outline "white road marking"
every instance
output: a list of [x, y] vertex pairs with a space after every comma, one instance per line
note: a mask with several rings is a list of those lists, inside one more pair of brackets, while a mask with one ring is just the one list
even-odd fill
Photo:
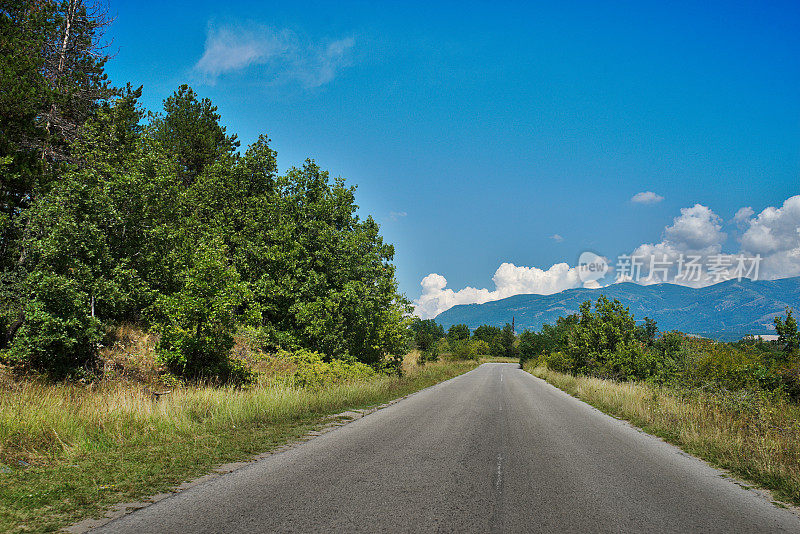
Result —
[[496, 477], [495, 484], [496, 490], [500, 490], [501, 485], [502, 481], [502, 460], [503, 462], [502, 454], [497, 454], [497, 460]]

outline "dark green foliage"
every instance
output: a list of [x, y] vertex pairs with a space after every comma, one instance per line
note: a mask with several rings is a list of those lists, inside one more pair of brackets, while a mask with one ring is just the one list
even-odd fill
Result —
[[589, 300], [580, 306], [580, 315], [558, 319], [556, 326], [545, 326], [541, 332], [525, 332], [520, 337], [519, 349], [521, 361], [531, 360], [545, 364], [555, 371], [622, 380], [642, 380], [688, 388], [768, 391], [778, 395], [786, 395], [796, 400], [800, 399], [800, 357], [794, 344], [798, 329], [789, 309], [785, 318], [779, 317], [774, 321], [780, 338], [776, 343], [751, 338], [729, 343], [687, 336], [678, 332], [666, 332], [657, 337], [655, 321], [645, 320], [644, 325], [637, 325], [629, 311], [617, 301], [600, 297], [593, 308]]
[[163, 113], [147, 114], [138, 104], [142, 88], [110, 89], [106, 80], [100, 36], [106, 23], [80, 0], [50, 1], [0, 1], [0, 260], [0, 360], [62, 376], [78, 368], [91, 369], [106, 328], [124, 320], [145, 324], [160, 331], [159, 357], [171, 372], [192, 379], [241, 379], [243, 375], [229, 357], [234, 333], [241, 324], [255, 327], [264, 350], [306, 348], [330, 358], [361, 361], [378, 369], [398, 369], [396, 356], [407, 347], [409, 302], [397, 293], [392, 245], [384, 243], [375, 220], [356, 216], [355, 189], [340, 178], [333, 179], [311, 160], [279, 176], [276, 155], [265, 135], [240, 155], [236, 135], [228, 135], [215, 106], [184, 84], [164, 102]]
[[473, 333], [473, 338], [476, 339], [481, 340], [487, 343], [491, 344], [500, 333], [501, 329], [497, 327], [486, 325], [482, 325], [477, 327]]
[[496, 339], [496, 348], [493, 348], [493, 355], [503, 357], [513, 358], [517, 356], [517, 351], [515, 346], [516, 336], [511, 325], [507, 323], [502, 329], [499, 336]]
[[540, 332], [526, 331], [521, 334], [519, 338], [519, 352], [521, 364], [530, 359], [535, 359], [539, 356], [563, 349], [567, 344], [567, 336], [577, 324], [578, 320], [578, 315], [569, 315], [565, 317], [559, 317], [556, 321], [556, 325], [544, 325]]
[[481, 340], [471, 339], [455, 341], [453, 345], [449, 343], [453, 360], [476, 360], [481, 356], [487, 356], [491, 354], [490, 346], [485, 342]]
[[424, 320], [414, 317], [409, 327], [414, 334], [414, 343], [417, 349], [423, 352], [427, 352], [437, 345], [438, 341], [445, 336], [443, 327], [431, 319]]
[[658, 331], [658, 327], [655, 321], [645, 316], [643, 324], [637, 325], [636, 338], [644, 344], [651, 345], [655, 342]]
[[447, 333], [447, 337], [448, 343], [452, 343], [451, 344], [463, 341], [469, 340], [470, 336], [470, 330], [468, 326], [464, 324], [460, 324], [451, 326]]
[[800, 346], [800, 334], [796, 320], [793, 316], [792, 310], [787, 308], [785, 318], [778, 316], [774, 318], [775, 329], [778, 335], [778, 343], [784, 354], [788, 357], [797, 351]]
[[98, 102], [112, 95], [103, 70], [106, 59], [100, 41], [105, 23], [100, 17], [91, 16], [83, 2], [77, 0], [59, 1], [6, 0], [0, 3], [0, 321], [5, 330], [0, 335], [0, 350], [10, 344], [24, 321], [27, 298], [31, 288], [25, 286], [31, 272], [28, 245], [32, 244], [29, 211], [32, 205], [60, 179], [65, 163], [76, 160], [70, 150], [81, 129], [97, 110]]
[[[191, 266], [187, 270], [183, 287], [178, 292], [159, 298], [154, 307], [155, 325], [161, 336], [157, 350], [159, 358], [173, 374], [194, 379], [209, 378], [229, 379], [236, 371], [228, 357], [234, 344], [233, 337], [237, 322], [236, 311], [247, 301], [249, 296], [246, 285], [241, 282], [238, 272], [227, 265], [222, 244], [214, 241], [200, 245], [194, 256]], [[258, 321], [257, 311], [250, 310], [250, 322]]]
[[26, 285], [31, 293], [24, 308], [25, 320], [17, 332], [8, 357], [10, 361], [27, 369], [34, 369], [46, 371], [55, 377], [62, 378], [82, 372], [92, 372], [98, 346], [103, 334], [100, 321], [91, 315], [90, 295], [74, 280], [61, 275], [38, 271], [29, 277]]
[[517, 338], [510, 324], [506, 324], [503, 328], [496, 327], [488, 325], [482, 325], [476, 328], [472, 336], [473, 341], [479, 341], [483, 344], [479, 345], [482, 351], [486, 350], [482, 347], [488, 347], [488, 353], [493, 356], [514, 358], [520, 355], [517, 343]]
[[441, 350], [440, 345], [441, 347], [441, 339], [436, 342], [431, 343], [426, 349], [421, 352], [418, 358], [417, 362], [419, 365], [423, 365], [428, 362], [438, 361], [440, 356]]
[[194, 181], [206, 167], [220, 158], [230, 155], [239, 144], [235, 135], [227, 136], [225, 127], [220, 125], [220, 116], [208, 98], [199, 99], [194, 91], [188, 85], [182, 84], [176, 92], [164, 101], [164, 114], [153, 115], [151, 123], [154, 137], [171, 157], [177, 162], [181, 178], [188, 184]]

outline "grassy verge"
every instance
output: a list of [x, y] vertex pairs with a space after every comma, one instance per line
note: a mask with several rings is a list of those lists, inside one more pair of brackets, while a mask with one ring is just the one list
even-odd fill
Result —
[[519, 364], [519, 358], [504, 357], [496, 356], [481, 356], [479, 359], [480, 363], [514, 363]]
[[73, 385], [50, 385], [23, 381], [1, 393], [0, 408], [0, 532], [52, 531], [92, 515], [98, 517], [114, 503], [135, 500], [170, 489], [180, 482], [198, 476], [223, 463], [247, 458], [296, 438], [319, 426], [328, 415], [379, 404], [424, 388], [474, 368], [478, 362], [439, 362], [411, 370], [402, 378], [385, 376], [315, 389], [302, 389], [267, 383], [248, 390], [217, 388], [181, 388], [154, 401], [142, 385], [112, 384], [95, 388]]
[[525, 366], [526, 370], [605, 412], [629, 421], [650, 433], [656, 435], [717, 466], [728, 470], [735, 475], [772, 491], [780, 499], [800, 505], [800, 407], [786, 402], [747, 394], [739, 395], [692, 391], [683, 392], [636, 382], [619, 382], [559, 373], [543, 367]]

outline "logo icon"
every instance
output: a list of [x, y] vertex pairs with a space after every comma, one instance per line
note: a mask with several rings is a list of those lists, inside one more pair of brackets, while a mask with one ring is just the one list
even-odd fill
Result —
[[607, 259], [592, 252], [586, 251], [580, 255], [577, 268], [579, 277], [582, 282], [596, 281], [604, 277], [609, 272], [609, 267]]

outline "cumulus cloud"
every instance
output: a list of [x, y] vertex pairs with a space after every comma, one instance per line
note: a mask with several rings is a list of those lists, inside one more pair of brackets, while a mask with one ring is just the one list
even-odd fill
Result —
[[265, 66], [271, 82], [294, 80], [309, 88], [321, 86], [333, 80], [340, 69], [349, 65], [355, 41], [350, 37], [323, 43], [305, 42], [288, 29], [280, 30], [260, 25], [218, 26], [208, 25], [204, 53], [194, 67], [194, 72], [207, 83], [214, 84], [219, 76], [257, 65]]
[[561, 235], [556, 233], [549, 237], [551, 239], [557, 242], [562, 242], [564, 239]]
[[[545, 270], [534, 267], [517, 266], [512, 263], [502, 263], [492, 278], [495, 286], [494, 290], [483, 288], [466, 287], [458, 291], [448, 288], [446, 278], [436, 273], [428, 274], [421, 282], [422, 294], [415, 304], [415, 313], [422, 318], [432, 318], [455, 305], [462, 304], [479, 304], [500, 299], [519, 294], [551, 294], [582, 285], [577, 269], [565, 263], [556, 264]], [[594, 286], [597, 282], [590, 282], [589, 286]]]
[[754, 215], [754, 211], [752, 207], [747, 206], [741, 208], [735, 213], [734, 217], [734, 221], [737, 225], [741, 226], [744, 224], [749, 223], [749, 219]]
[[[751, 207], [740, 208], [732, 220], [745, 231], [738, 237], [738, 251], [724, 252], [728, 236], [723, 230], [723, 219], [708, 207], [700, 204], [681, 209], [679, 214], [664, 230], [660, 242], [642, 244], [630, 253], [619, 258], [612, 274], [616, 282], [633, 281], [644, 285], [667, 282], [694, 287], [701, 287], [735, 278], [774, 279], [800, 275], [800, 194], [786, 200], [781, 207], [767, 207], [757, 214]], [[581, 282], [579, 269], [564, 263], [555, 264], [546, 270], [503, 263], [492, 278], [496, 289], [466, 287], [458, 291], [448, 288], [445, 277], [433, 272], [422, 280], [422, 294], [415, 304], [415, 313], [424, 318], [431, 318], [457, 304], [483, 303], [519, 294], [550, 294], [577, 287], [600, 288], [602, 280]]]
[[635, 194], [630, 200], [635, 203], [646, 204], [654, 204], [659, 202], [663, 200], [663, 197], [651, 191], [645, 191]]
[[[673, 224], [665, 229], [661, 243], [640, 245], [630, 256], [633, 260], [617, 266], [617, 281], [636, 279], [636, 269], [640, 275], [638, 281], [645, 284], [657, 283], [666, 281], [696, 287], [701, 287], [729, 279], [743, 277], [766, 279], [773, 279], [800, 275], [800, 195], [787, 199], [780, 208], [767, 207], [754, 218], [755, 211], [750, 207], [739, 208], [733, 219], [738, 227], [746, 229], [739, 239], [740, 246], [738, 251], [727, 253], [722, 250], [728, 236], [722, 230], [722, 219], [707, 207], [698, 204], [691, 208], [682, 208], [680, 216], [674, 219]], [[690, 260], [702, 266], [698, 276], [688, 276], [687, 264]]]
[[[715, 272], [710, 278], [706, 269], [693, 267], [691, 272], [687, 272], [686, 264], [691, 260], [694, 265], [707, 266], [710, 257], [719, 257], [728, 235], [722, 231], [722, 219], [709, 208], [697, 203], [695, 206], [681, 209], [680, 216], [674, 218], [672, 224], [665, 228], [661, 242], [640, 245], [630, 255], [630, 259], [621, 258], [616, 267], [617, 281], [636, 281], [643, 284], [652, 284], [666, 282], [672, 282], [695, 287], [700, 287], [721, 280]], [[732, 260], [726, 257], [722, 261], [727, 262]]]
[[395, 212], [397, 211], [391, 211], [389, 214], [389, 219], [394, 222], [395, 222], [407, 216], [407, 212], [403, 211]]
[[725, 233], [721, 231], [722, 227], [722, 219], [708, 207], [697, 204], [690, 208], [682, 208], [680, 216], [675, 218], [672, 225], [667, 227], [664, 232], [664, 242], [680, 250], [700, 252], [718, 252], [727, 237]]
[[743, 253], [754, 255], [759, 254], [764, 258], [762, 262], [762, 273], [765, 278], [776, 278], [800, 275], [800, 194], [786, 200], [780, 208], [767, 207], [754, 218], [747, 220], [747, 229], [741, 237], [741, 248]]

